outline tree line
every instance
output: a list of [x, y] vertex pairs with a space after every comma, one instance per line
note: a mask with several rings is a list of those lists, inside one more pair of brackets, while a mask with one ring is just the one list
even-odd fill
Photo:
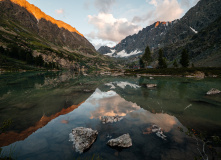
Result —
[[0, 54], [4, 55], [11, 58], [17, 59], [23, 61], [25, 61], [27, 64], [39, 67], [44, 67], [48, 69], [59, 69], [59, 65], [54, 62], [48, 62], [50, 63], [44, 62], [42, 55], [41, 57], [41, 55], [34, 57], [32, 53], [32, 50], [27, 50], [21, 47], [15, 46], [16, 45], [11, 45], [7, 47], [10, 49], [4, 49], [1, 45], [0, 48]]
[[[139, 60], [140, 68], [147, 68], [151, 67], [150, 65], [153, 60], [149, 46], [147, 46], [144, 53], [140, 59]], [[161, 49], [159, 49], [158, 56], [158, 67], [156, 68], [166, 68], [168, 67], [166, 58], [165, 58], [163, 54], [163, 50]], [[181, 57], [179, 63], [180, 63], [182, 67], [187, 68], [189, 65], [189, 57], [188, 53], [186, 49], [182, 49], [184, 50], [181, 53]], [[178, 68], [178, 64], [176, 60], [174, 60], [173, 65], [174, 68]]]

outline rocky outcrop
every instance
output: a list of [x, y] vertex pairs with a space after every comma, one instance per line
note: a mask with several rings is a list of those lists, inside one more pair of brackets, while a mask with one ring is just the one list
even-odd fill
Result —
[[111, 51], [110, 47], [106, 46], [101, 46], [97, 51], [102, 54], [104, 54], [111, 53]]
[[196, 71], [196, 72], [190, 75], [185, 76], [190, 78], [194, 77], [192, 78], [197, 78], [201, 79], [205, 78], [205, 73], [198, 71]]
[[157, 87], [157, 84], [146, 84], [146, 87], [149, 88], [153, 88]]
[[221, 93], [221, 91], [217, 89], [213, 88], [206, 93], [208, 95], [213, 95]]
[[78, 127], [74, 129], [73, 128], [72, 133], [69, 134], [69, 140], [72, 141], [73, 141], [73, 147], [74, 147], [76, 152], [82, 153], [92, 145], [96, 139], [98, 134], [98, 131], [97, 130], [93, 130], [90, 128]]
[[118, 147], [127, 148], [132, 146], [132, 139], [131, 139], [129, 134], [127, 134], [129, 133], [125, 134], [115, 139], [112, 139], [107, 142], [108, 145], [112, 147]]
[[102, 116], [101, 118], [101, 122], [104, 124], [117, 122], [122, 120], [124, 118], [120, 116]]

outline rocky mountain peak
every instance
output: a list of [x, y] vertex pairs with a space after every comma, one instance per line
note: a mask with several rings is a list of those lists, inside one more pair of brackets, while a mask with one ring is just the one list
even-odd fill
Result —
[[159, 21], [158, 20], [155, 24], [155, 28], [156, 28], [161, 24], [165, 25], [169, 23], [170, 23], [172, 22]]
[[114, 57], [129, 57], [133, 55], [143, 54], [146, 47], [148, 45], [152, 51], [180, 42], [183, 43], [187, 39], [199, 33], [199, 31], [206, 27], [211, 23], [215, 21], [221, 14], [220, 10], [221, 2], [220, 0], [201, 0], [193, 7], [180, 19], [175, 20], [171, 22], [159, 21], [156, 22], [151, 25], [146, 27], [141, 30], [136, 34], [128, 36], [119, 43], [115, 47], [104, 50], [98, 50], [98, 52]]
[[[55, 24], [60, 28], [62, 28], [66, 29], [71, 32], [74, 32], [82, 36], [84, 35], [82, 34], [73, 27], [70, 25], [62, 21], [58, 20], [55, 19], [48, 15], [47, 15], [43, 12], [37, 7], [32, 4], [31, 4], [25, 0], [9, 0], [12, 2], [22, 7], [23, 7], [29, 12], [39, 21], [40, 19], [44, 19], [51, 22], [51, 23]], [[2, 1], [4, 0], [0, 0]]]

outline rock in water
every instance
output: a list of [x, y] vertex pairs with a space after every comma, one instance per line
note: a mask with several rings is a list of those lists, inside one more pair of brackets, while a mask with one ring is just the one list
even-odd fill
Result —
[[145, 134], [156, 133], [156, 135], [164, 140], [166, 140], [166, 137], [163, 132], [161, 128], [156, 125], [152, 125], [152, 126], [146, 129], [148, 130], [142, 133]]
[[82, 153], [92, 145], [96, 139], [98, 134], [98, 131], [97, 130], [93, 130], [90, 128], [78, 127], [74, 129], [72, 129], [72, 133], [69, 134], [69, 140], [72, 141], [73, 141], [73, 145], [75, 149], [76, 152]]
[[129, 133], [125, 134], [115, 139], [112, 139], [107, 142], [108, 145], [112, 147], [120, 147], [127, 148], [132, 146], [132, 139], [131, 139], [129, 134], [127, 134]]
[[208, 95], [212, 95], [221, 93], [221, 91], [217, 89], [213, 88], [206, 93]]
[[102, 115], [101, 120], [103, 124], [117, 122], [122, 120], [124, 118], [120, 116], [103, 116]]
[[157, 87], [157, 84], [147, 84], [147, 86], [146, 84], [147, 88], [152, 88]]

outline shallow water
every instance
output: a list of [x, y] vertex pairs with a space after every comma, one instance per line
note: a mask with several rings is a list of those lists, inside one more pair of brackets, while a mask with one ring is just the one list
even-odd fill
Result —
[[[175, 77], [156, 77], [152, 80], [147, 77], [112, 77], [90, 76], [76, 75], [68, 73], [61, 73], [27, 73], [0, 75], [0, 122], [2, 127], [2, 121], [12, 119], [12, 124], [0, 136], [0, 145], [3, 149], [1, 156], [10, 156], [16, 159], [75, 159], [80, 158], [85, 159], [99, 156], [103, 159], [193, 159], [199, 156], [199, 152], [197, 148], [202, 149], [202, 146], [196, 146], [196, 140], [186, 135], [178, 129], [178, 127], [189, 128], [205, 132], [209, 135], [217, 135], [221, 136], [221, 99], [220, 95], [210, 96], [206, 96], [205, 93], [212, 88], [221, 89], [220, 79], [208, 78], [201, 80]], [[72, 129], [79, 126], [91, 128], [99, 132], [97, 139], [90, 149], [82, 154], [77, 153], [69, 139], [69, 135]], [[110, 138], [115, 138], [125, 133], [129, 133], [132, 139], [133, 146], [126, 149], [121, 149], [111, 148], [105, 144]], [[121, 121], [114, 123], [102, 124], [100, 120], [101, 116], [114, 116], [116, 115], [124, 117]], [[149, 129], [152, 125], [156, 125], [162, 128], [166, 140], [159, 137]], [[152, 89], [148, 89], [143, 85], [148, 83], [156, 83], [158, 88]]]

